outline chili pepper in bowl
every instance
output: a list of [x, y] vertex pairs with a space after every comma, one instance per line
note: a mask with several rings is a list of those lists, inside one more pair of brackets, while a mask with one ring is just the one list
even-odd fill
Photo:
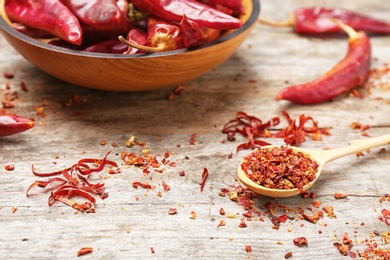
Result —
[[5, 0], [4, 5], [4, 12], [3, 17], [7, 16], [10, 20], [24, 24], [26, 26], [46, 31], [62, 39], [75, 45], [80, 45], [82, 41], [83, 33], [79, 22], [75, 15], [64, 5], [58, 0], [43, 0], [39, 1], [29, 0]]
[[[126, 39], [127, 41], [132, 42], [135, 44], [143, 46], [147, 46], [148, 44], [148, 35], [146, 31], [141, 28], [135, 27], [128, 32]], [[144, 51], [129, 46], [126, 48], [128, 48], [124, 53], [124, 54], [128, 54], [143, 53]]]
[[0, 113], [0, 137], [2, 137], [12, 135], [23, 132], [34, 127], [35, 123], [32, 119], [30, 119], [15, 115], [3, 113]]
[[126, 40], [122, 35], [118, 37], [121, 42], [129, 46], [149, 53], [166, 51], [180, 49], [184, 47], [183, 37], [179, 26], [168, 21], [154, 16], [150, 16], [148, 20], [148, 46], [143, 45], [139, 45], [131, 41]]
[[221, 30], [204, 27], [199, 26], [196, 22], [192, 21], [185, 15], [183, 15], [183, 19], [180, 23], [181, 32], [182, 30], [184, 44], [186, 48], [189, 48], [205, 44], [217, 39], [220, 35], [220, 31]]
[[332, 20], [349, 35], [348, 48], [348, 52], [344, 59], [339, 62], [336, 66], [319, 78], [306, 84], [294, 85], [285, 88], [276, 95], [276, 100], [287, 100], [301, 104], [312, 104], [319, 103], [331, 100], [340, 95], [347, 92], [354, 87], [361, 86], [365, 83], [368, 77], [369, 73], [371, 58], [371, 47], [369, 39], [366, 33], [362, 31], [357, 32], [350, 27], [334, 19]]
[[179, 23], [181, 21], [184, 14], [190, 19], [196, 22], [201, 26], [223, 30], [240, 28], [243, 25], [239, 19], [224, 13], [194, 0], [185, 0], [187, 1], [179, 0], [132, 0], [132, 4], [140, 10], [171, 21]]
[[228, 8], [232, 10], [237, 11], [241, 14], [245, 14], [245, 9], [243, 5], [242, 4], [241, 0], [207, 0], [207, 2], [210, 2], [215, 4], [219, 4]]
[[344, 9], [334, 9], [322, 7], [303, 7], [295, 10], [288, 21], [279, 23], [261, 19], [258, 20], [262, 23], [273, 26], [280, 26], [284, 27], [287, 26], [294, 27], [295, 32], [300, 33], [314, 34], [338, 32], [342, 30], [328, 18], [334, 18], [358, 31], [362, 31], [379, 34], [390, 34], [390, 23], [359, 13]]
[[117, 24], [122, 22], [123, 18], [122, 13], [117, 4], [117, 0], [61, 0], [76, 16], [81, 22], [95, 27], [102, 28], [109, 28], [113, 27]]

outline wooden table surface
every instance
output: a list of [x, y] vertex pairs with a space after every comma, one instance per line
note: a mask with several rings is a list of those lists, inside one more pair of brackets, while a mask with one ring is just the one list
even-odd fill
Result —
[[[347, 50], [347, 37], [310, 37], [293, 33], [292, 28], [272, 28], [258, 23], [243, 45], [224, 63], [201, 77], [183, 84], [184, 92], [172, 99], [168, 98], [177, 86], [147, 92], [129, 93], [104, 92], [71, 85], [47, 75], [32, 65], [0, 39], [0, 71], [14, 74], [14, 79], [0, 78], [0, 92], [3, 101], [7, 93], [15, 91], [19, 94], [10, 112], [36, 119], [36, 126], [29, 131], [0, 139], [0, 254], [2, 259], [74, 259], [81, 247], [93, 247], [93, 253], [81, 257], [87, 259], [281, 259], [290, 251], [293, 259], [349, 259], [339, 252], [333, 243], [341, 243], [346, 233], [353, 243], [350, 253], [362, 252], [374, 246], [389, 251], [389, 225], [380, 219], [382, 209], [390, 209], [390, 202], [385, 196], [389, 194], [390, 172], [390, 147], [374, 148], [360, 156], [351, 155], [327, 164], [319, 180], [309, 191], [317, 195], [314, 199], [299, 196], [283, 199], [276, 199], [260, 196], [253, 200], [253, 207], [260, 212], [249, 220], [244, 217], [245, 209], [227, 196], [220, 196], [221, 189], [233, 190], [240, 183], [236, 178], [236, 170], [239, 162], [249, 149], [235, 153], [236, 146], [245, 140], [239, 136], [235, 142], [228, 142], [221, 132], [223, 125], [235, 117], [236, 112], [242, 111], [266, 121], [276, 116], [282, 117], [281, 111], [287, 111], [293, 119], [303, 114], [313, 117], [321, 127], [329, 127], [331, 136], [323, 136], [322, 141], [313, 141], [308, 137], [301, 147], [317, 149], [342, 147], [354, 139], [364, 139], [390, 133], [390, 106], [389, 75], [383, 75], [378, 79], [370, 78], [371, 88], [359, 89], [363, 97], [347, 95], [330, 102], [308, 106], [274, 101], [276, 93], [288, 85], [306, 82], [322, 75], [344, 57]], [[121, 169], [120, 173], [111, 176], [106, 169], [93, 180], [103, 182], [109, 195], [104, 201], [97, 197], [96, 213], [82, 213], [60, 202], [48, 207], [49, 191], [37, 187], [30, 191], [32, 196], [26, 197], [26, 190], [36, 180], [44, 180], [32, 174], [32, 165], [40, 172], [56, 171], [71, 166], [83, 158], [102, 158], [109, 151], [108, 159], [117, 162]], [[390, 2], [384, 0], [326, 1], [316, 0], [262, 1], [261, 17], [280, 21], [286, 18], [297, 7], [315, 5], [346, 8], [389, 20]], [[121, 158], [122, 153], [134, 153], [141, 156], [143, 148], [138, 145], [127, 147], [125, 142], [132, 136], [136, 136], [136, 141], [144, 143], [150, 154], [160, 162], [160, 172], [152, 170], [147, 175], [138, 167], [127, 165]], [[372, 36], [372, 68], [383, 69], [390, 60], [390, 36]], [[315, 210], [333, 206], [335, 217], [325, 215], [315, 224], [302, 218], [302, 211], [311, 216]], [[270, 210], [276, 217], [286, 213], [290, 218], [276, 229], [269, 217]], [[309, 245], [300, 247], [293, 245], [293, 239], [306, 236]], [[201, 193], [199, 185], [204, 167], [210, 174]], [[154, 189], [133, 188], [132, 182], [149, 182]], [[364, 131], [350, 127], [354, 123], [371, 126]], [[176, 165], [161, 164], [167, 150], [170, 154], [167, 159]], [[283, 139], [272, 138], [265, 140], [274, 144], [283, 144]], [[348, 197], [335, 200], [334, 193], [345, 193]], [[177, 208], [177, 214], [168, 215], [169, 208]], [[169, 192], [163, 189], [162, 180], [170, 186]], [[21, 91], [20, 83], [25, 82], [28, 91]], [[14, 165], [14, 171], [5, 170], [6, 165]], [[248, 227], [239, 227], [244, 220]], [[280, 129], [287, 124], [282, 119]], [[222, 207], [226, 215], [219, 214]]]

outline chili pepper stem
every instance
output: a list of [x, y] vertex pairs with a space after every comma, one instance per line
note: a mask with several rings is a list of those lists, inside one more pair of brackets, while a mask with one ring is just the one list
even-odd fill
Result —
[[145, 52], [150, 53], [161, 52], [166, 51], [166, 44], [162, 43], [158, 44], [158, 46], [154, 47], [139, 45], [135, 43], [131, 42], [127, 40], [122, 36], [119, 36], [118, 38], [122, 43], [134, 48], [141, 50]]
[[294, 15], [291, 15], [289, 19], [283, 22], [274, 22], [272, 21], [259, 18], [258, 19], [258, 23], [259, 21], [262, 25], [263, 24], [276, 27], [294, 27], [295, 25], [295, 19]]
[[347, 33], [350, 39], [351, 40], [356, 39], [358, 34], [357, 33], [352, 27], [332, 17], [328, 18], [330, 19], [341, 29]]

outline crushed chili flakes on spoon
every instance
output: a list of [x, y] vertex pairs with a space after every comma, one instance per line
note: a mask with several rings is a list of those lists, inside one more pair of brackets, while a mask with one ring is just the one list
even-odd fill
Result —
[[[101, 199], [105, 199], [109, 195], [105, 190], [105, 183], [95, 183], [89, 182], [93, 173], [101, 172], [107, 165], [116, 169], [112, 172], [118, 173], [120, 170], [116, 162], [107, 159], [107, 157], [111, 151], [110, 151], [101, 159], [85, 158], [80, 160], [75, 164], [65, 169], [46, 173], [40, 173], [34, 170], [34, 164], [32, 167], [32, 171], [35, 176], [50, 178], [46, 180], [37, 180], [29, 186], [25, 193], [27, 197], [31, 196], [30, 191], [35, 187], [45, 188], [48, 186], [52, 186], [48, 200], [48, 205], [51, 206], [58, 201], [63, 203], [73, 208], [82, 212], [92, 213], [95, 212], [96, 199], [95, 199], [94, 195], [98, 195]], [[85, 199], [84, 203], [78, 203], [70, 198], [77, 197]]]
[[297, 188], [302, 195], [304, 192], [303, 187], [311, 182], [315, 179], [319, 164], [306, 155], [300, 152], [295, 152], [291, 147], [285, 146], [281, 146], [279, 147], [263, 147], [260, 149], [256, 150], [244, 157], [241, 166], [242, 169], [251, 180], [260, 185], [272, 189], [290, 189]]
[[322, 140], [322, 135], [330, 135], [329, 128], [320, 128], [317, 121], [316, 121], [310, 116], [300, 115], [298, 120], [291, 118], [289, 114], [285, 111], [281, 112], [288, 124], [285, 128], [271, 132], [270, 128], [279, 125], [281, 121], [280, 117], [273, 117], [270, 121], [264, 122], [260, 119], [247, 113], [242, 111], [238, 111], [235, 118], [227, 122], [222, 129], [222, 133], [227, 134], [227, 141], [235, 141], [235, 135], [238, 134], [247, 138], [248, 142], [239, 144], [236, 149], [236, 152], [245, 149], [252, 149], [271, 144], [258, 138], [283, 138], [286, 144], [294, 146], [299, 146], [306, 138], [306, 136], [311, 135], [311, 139], [317, 141]]

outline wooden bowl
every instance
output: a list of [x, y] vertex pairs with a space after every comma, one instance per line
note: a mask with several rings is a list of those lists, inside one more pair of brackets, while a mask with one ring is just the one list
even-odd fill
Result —
[[239, 18], [244, 23], [241, 28], [229, 31], [213, 42], [192, 50], [186, 49], [149, 54], [135, 54], [131, 55], [94, 53], [72, 50], [50, 45], [31, 38], [11, 28], [4, 20], [0, 17], [0, 31], [9, 44], [26, 59], [43, 71], [61, 80], [80, 86], [97, 89], [115, 91], [137, 91], [150, 90], [184, 83], [201, 75], [222, 63], [231, 56], [247, 37], [253, 27], [260, 13], [260, 0], [242, 0], [247, 13]]

